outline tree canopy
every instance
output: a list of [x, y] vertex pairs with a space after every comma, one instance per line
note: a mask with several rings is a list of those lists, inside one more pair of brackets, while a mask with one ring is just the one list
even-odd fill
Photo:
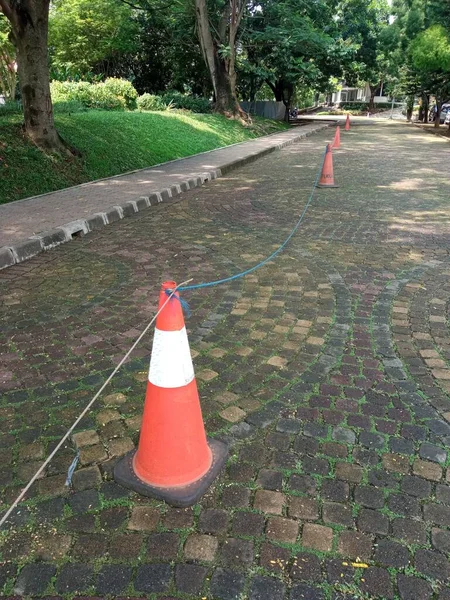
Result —
[[60, 78], [83, 78], [92, 73], [109, 75], [132, 54], [138, 50], [139, 25], [134, 18], [132, 8], [119, 0], [55, 0], [51, 6], [49, 20], [49, 47], [53, 74]]
[[[352, 86], [370, 86], [372, 98], [380, 84], [390, 84], [390, 89], [403, 94], [428, 96], [433, 93], [441, 103], [448, 93], [449, 59], [450, 4], [431, 0], [393, 0], [392, 6], [385, 0], [56, 0], [0, 0], [0, 8], [5, 18], [0, 19], [0, 89], [6, 98], [13, 98], [16, 91], [16, 66], [19, 74], [20, 91], [26, 115], [28, 102], [39, 97], [43, 103], [39, 110], [44, 121], [50, 95], [47, 74], [50, 66], [50, 78], [62, 81], [101, 81], [108, 77], [122, 77], [131, 81], [139, 93], [164, 93], [170, 91], [212, 97], [217, 111], [244, 118], [238, 102], [242, 99], [254, 100], [260, 91], [285, 104], [287, 113], [294, 98], [315, 93], [330, 93], [341, 80]], [[43, 89], [37, 95], [28, 93], [29, 82]], [[32, 46], [40, 51], [31, 59], [28, 49]], [[42, 124], [41, 132], [50, 129]]]

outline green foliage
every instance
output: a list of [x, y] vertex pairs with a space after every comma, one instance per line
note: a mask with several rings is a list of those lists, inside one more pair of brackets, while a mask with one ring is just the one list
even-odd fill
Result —
[[132, 110], [136, 108], [136, 101], [138, 94], [136, 90], [133, 86], [128, 80], [116, 78], [107, 78], [104, 83], [106, 89], [111, 92], [115, 96], [124, 100], [127, 109]]
[[85, 105], [89, 108], [94, 108], [106, 110], [123, 110], [126, 106], [125, 99], [114, 94], [112, 90], [107, 87], [105, 83], [100, 83], [98, 84], [91, 84], [90, 91], [90, 97], [88, 103]]
[[15, 49], [9, 38], [9, 25], [6, 19], [0, 19], [0, 94], [4, 95], [6, 98], [14, 101], [17, 83], [16, 72], [16, 65], [15, 61], [16, 57]]
[[450, 52], [449, 48], [450, 40], [450, 3], [441, 1], [430, 0], [425, 3], [421, 0], [393, 0], [393, 12], [396, 18], [391, 27], [397, 31], [397, 47], [391, 49], [392, 53], [397, 55], [398, 70], [397, 77], [397, 89], [409, 97], [412, 103], [414, 95], [420, 95], [426, 111], [430, 93], [435, 95], [439, 102], [446, 99], [450, 92]]
[[85, 104], [89, 102], [91, 84], [87, 82], [67, 82], [53, 81], [50, 86], [51, 90], [51, 95], [53, 103], [75, 101]]
[[319, 2], [305, 2], [301, 0], [261, 0], [258, 4], [258, 8], [250, 12], [247, 18], [243, 39], [243, 51], [238, 56], [239, 91], [245, 99], [253, 100], [264, 82], [269, 85], [276, 100], [283, 100], [286, 104], [295, 103], [295, 91], [307, 89], [327, 91], [330, 77], [342, 75], [342, 65], [347, 62], [354, 52], [352, 40], [343, 41], [336, 25], [336, 3], [330, 0]]
[[50, 84], [52, 99], [55, 104], [63, 102], [75, 102], [82, 105], [86, 108], [94, 108], [106, 110], [123, 110], [128, 107], [136, 105], [136, 101], [137, 93], [131, 83], [125, 80], [114, 79], [110, 79], [103, 83], [91, 83], [83, 81], [79, 82], [66, 82], [54, 81]]
[[293, 96], [292, 101], [292, 105], [298, 108], [307, 108], [313, 105], [314, 101], [314, 91], [310, 88], [301, 88], [296, 90]]
[[165, 104], [174, 106], [175, 108], [188, 110], [194, 113], [210, 113], [212, 109], [211, 103], [205, 98], [182, 94], [175, 91], [171, 91], [162, 95], [162, 99]]
[[349, 103], [341, 103], [339, 108], [345, 111], [363, 111], [367, 110], [369, 106], [368, 102], [353, 102]]
[[159, 94], [172, 89], [196, 95], [210, 94], [212, 88], [195, 31], [195, 11], [194, 2], [183, 0], [172, 2], [165, 0], [133, 0], [132, 4], [143, 8], [132, 13], [138, 27], [136, 38], [137, 50], [115, 67], [115, 73], [132, 79], [133, 83], [140, 94], [144, 93]]
[[167, 105], [165, 104], [160, 96], [145, 93], [137, 98], [137, 106], [139, 110], [144, 111], [162, 111], [167, 110]]
[[159, 95], [154, 95], [146, 93], [138, 97], [137, 104], [139, 110], [150, 111], [163, 111], [172, 108], [190, 111], [194, 113], [210, 113], [212, 109], [210, 102], [204, 98], [187, 95], [174, 91]]
[[44, 154], [21, 136], [22, 115], [12, 114], [2, 116], [0, 111], [2, 137], [1, 156], [8, 167], [2, 171], [0, 179], [0, 202], [6, 202], [133, 170], [254, 138], [284, 128], [284, 124], [255, 118], [253, 127], [243, 127], [239, 122], [217, 115], [202, 115], [169, 111], [165, 112], [111, 112], [93, 110], [71, 114], [55, 114], [55, 120], [58, 130], [64, 139], [82, 152], [82, 159], [69, 160]]
[[368, 83], [372, 86], [376, 86], [386, 78], [386, 72], [388, 68], [383, 39], [384, 30], [388, 27], [389, 7], [386, 0], [346, 0], [342, 4], [337, 16], [337, 24], [344, 40], [355, 44], [357, 49], [353, 61], [348, 64], [344, 70], [346, 83], [352, 86]]
[[133, 12], [130, 6], [125, 3], [113, 0], [56, 0], [52, 4], [49, 20], [49, 45], [53, 74], [62, 72], [67, 77], [84, 77], [90, 72], [109, 74], [113, 72], [115, 66], [137, 50], [136, 38], [138, 31], [138, 26], [133, 16]]
[[418, 70], [429, 72], [432, 71], [450, 71], [450, 37], [447, 31], [440, 25], [433, 25], [418, 35], [413, 41], [411, 45], [411, 53], [413, 64]]

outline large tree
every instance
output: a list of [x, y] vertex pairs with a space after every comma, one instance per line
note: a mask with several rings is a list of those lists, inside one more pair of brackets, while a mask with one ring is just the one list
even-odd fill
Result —
[[37, 146], [47, 151], [53, 152], [73, 154], [59, 135], [54, 124], [53, 111], [50, 93], [48, 57], [48, 28], [49, 0], [0, 0], [0, 8], [11, 24], [11, 40], [16, 48], [19, 80], [24, 114], [24, 128], [27, 135]]
[[431, 95], [435, 96], [438, 113], [435, 120], [435, 126], [439, 128], [439, 112], [442, 101], [447, 99], [450, 93], [450, 89], [448, 83], [450, 79], [449, 66], [450, 22], [450, 3], [433, 0], [393, 0], [392, 11], [396, 21], [389, 27], [396, 31], [398, 42], [397, 47], [392, 54], [397, 53], [398, 73], [399, 86], [410, 99], [418, 95], [421, 99], [421, 106], [419, 112], [419, 120], [427, 121], [429, 100]]
[[353, 62], [345, 73], [346, 84], [356, 86], [368, 84], [371, 92], [369, 103], [369, 108], [373, 108], [376, 89], [383, 83], [387, 75], [388, 67], [388, 56], [385, 52], [383, 37], [384, 30], [388, 27], [389, 7], [386, 0], [343, 0], [339, 5], [336, 17], [336, 22], [344, 40], [351, 40], [359, 46]]
[[238, 40], [238, 32], [247, 4], [246, 0], [213, 0], [209, 3], [205, 0], [195, 0], [197, 29], [203, 55], [209, 71], [214, 90], [216, 111], [235, 117], [244, 117], [245, 115], [240, 108], [236, 93], [236, 48]]
[[439, 127], [440, 121], [440, 114], [442, 103], [447, 99], [450, 92], [450, 36], [447, 30], [441, 25], [433, 25], [420, 33], [412, 42], [410, 50], [412, 62], [423, 88], [434, 95], [436, 99], [436, 110], [435, 127]]
[[245, 23], [243, 50], [239, 64], [241, 73], [247, 82], [246, 88], [250, 101], [254, 99], [258, 85], [267, 84], [272, 91], [276, 101], [281, 101], [285, 104], [287, 117], [293, 96], [297, 90], [312, 89], [325, 92], [331, 76], [340, 76], [345, 58], [352, 55], [353, 49], [351, 43], [343, 42], [336, 28], [333, 17], [336, 8], [334, 0], [305, 2], [301, 0], [255, 0], [254, 6], [249, 10]]

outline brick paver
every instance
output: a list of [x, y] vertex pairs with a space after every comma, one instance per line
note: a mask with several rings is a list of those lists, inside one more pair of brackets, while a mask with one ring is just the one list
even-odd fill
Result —
[[[450, 437], [448, 302], [449, 292], [449, 171], [446, 142], [404, 125], [388, 123], [355, 127], [342, 137], [342, 149], [334, 154], [337, 189], [319, 190], [300, 231], [276, 261], [232, 284], [185, 295], [194, 313], [187, 323], [197, 373], [216, 373], [198, 380], [207, 432], [230, 442], [231, 451], [226, 470], [196, 507], [178, 510], [127, 491], [110, 480], [117, 455], [137, 440], [152, 336], [147, 338], [82, 424], [72, 442], [60, 452], [1, 536], [0, 584], [5, 598], [137, 597], [216, 600], [377, 599], [450, 599], [450, 479], [448, 452]], [[4, 321], [1, 335], [0, 476], [4, 509], [100, 385], [154, 312], [161, 279], [207, 281], [230, 275], [259, 261], [288, 234], [308, 195], [330, 130], [185, 193], [178, 203], [158, 207], [0, 273]], [[64, 487], [66, 473], [78, 446], [84, 455], [70, 490]]]
[[315, 122], [252, 140], [185, 158], [164, 163], [153, 167], [76, 186], [66, 189], [6, 204], [0, 206], [0, 269], [19, 263], [45, 250], [49, 250], [76, 237], [115, 223], [121, 219], [163, 203], [173, 202], [177, 195], [218, 177], [245, 163], [305, 137], [328, 126], [329, 123]]

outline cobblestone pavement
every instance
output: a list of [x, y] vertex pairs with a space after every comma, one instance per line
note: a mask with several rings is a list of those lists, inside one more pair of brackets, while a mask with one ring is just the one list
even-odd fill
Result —
[[[231, 450], [226, 470], [199, 504], [184, 510], [133, 495], [110, 480], [114, 461], [136, 443], [145, 388], [151, 337], [141, 346], [64, 449], [1, 534], [0, 584], [4, 597], [193, 599], [224, 600], [346, 600], [355, 599], [450, 600], [450, 472], [447, 446], [450, 442], [450, 341], [448, 333], [450, 210], [450, 170], [445, 141], [397, 123], [358, 126], [342, 136], [342, 149], [334, 153], [336, 189], [320, 189], [300, 231], [277, 260], [237, 282], [185, 295], [194, 313], [187, 322], [207, 431], [230, 442]], [[284, 239], [301, 211], [331, 133], [330, 129], [183, 195], [180, 201], [134, 217], [0, 273], [4, 321], [1, 335], [0, 474], [3, 507], [7, 506], [94, 393], [154, 312], [160, 283], [165, 277], [200, 282], [229, 275], [256, 263]], [[63, 483], [77, 446], [82, 453], [70, 492]]]

